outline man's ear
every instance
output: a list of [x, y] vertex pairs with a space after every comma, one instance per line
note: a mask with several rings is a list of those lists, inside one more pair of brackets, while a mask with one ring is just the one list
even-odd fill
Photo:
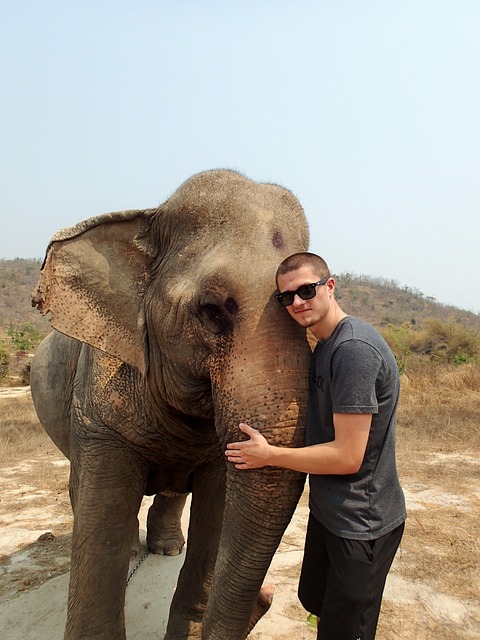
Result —
[[50, 312], [52, 327], [65, 334], [99, 349], [132, 365], [144, 373], [145, 369], [142, 317], [141, 311], [148, 272], [147, 268], [148, 260], [141, 243], [135, 240], [143, 232], [148, 213], [144, 211], [125, 211], [91, 218], [69, 229], [62, 230], [54, 236], [48, 248], [39, 282], [32, 294], [32, 305], [37, 307], [44, 315]]

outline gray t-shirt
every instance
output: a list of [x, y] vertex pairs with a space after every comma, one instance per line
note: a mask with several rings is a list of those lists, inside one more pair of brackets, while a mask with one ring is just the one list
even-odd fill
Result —
[[322, 475], [310, 474], [310, 508], [312, 513], [326, 528], [339, 537], [361, 540], [375, 539], [393, 530], [406, 519], [405, 499], [398, 478], [395, 456], [395, 439], [396, 411], [399, 393], [399, 377], [397, 364], [389, 347], [374, 327], [354, 317], [346, 317], [338, 324], [330, 339], [318, 343], [312, 356], [310, 375], [306, 439], [307, 445], [334, 441], [333, 413], [372, 414], [372, 423], [364, 459], [358, 473], [348, 475]]

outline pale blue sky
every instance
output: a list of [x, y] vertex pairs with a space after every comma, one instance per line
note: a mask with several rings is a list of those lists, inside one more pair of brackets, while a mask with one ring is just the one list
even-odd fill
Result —
[[311, 249], [324, 257], [337, 274], [345, 271], [393, 279], [441, 302], [480, 312], [480, 43], [480, 2], [476, 0], [253, 0], [61, 1], [3, 0], [0, 6], [1, 216], [0, 257], [42, 257], [52, 233], [85, 218], [113, 210], [154, 206], [165, 200], [180, 183], [197, 171], [221, 167], [237, 169], [254, 179], [284, 184], [300, 198], [310, 223]]

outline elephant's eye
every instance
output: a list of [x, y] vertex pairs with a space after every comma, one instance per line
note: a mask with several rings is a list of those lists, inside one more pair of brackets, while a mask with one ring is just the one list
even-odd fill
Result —
[[225, 308], [231, 315], [235, 315], [238, 313], [239, 309], [238, 305], [235, 299], [231, 297], [229, 297], [225, 302]]
[[231, 323], [227, 317], [222, 313], [222, 309], [217, 305], [213, 304], [206, 304], [201, 307], [201, 315], [203, 323], [206, 327], [216, 335], [224, 335], [230, 333], [232, 328]]

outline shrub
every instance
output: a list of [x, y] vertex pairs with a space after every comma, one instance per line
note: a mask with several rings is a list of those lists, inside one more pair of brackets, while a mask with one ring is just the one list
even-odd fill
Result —
[[5, 345], [0, 343], [0, 379], [3, 379], [7, 377], [10, 363], [11, 359], [10, 353]]
[[423, 358], [425, 362], [460, 365], [478, 361], [480, 357], [480, 337], [478, 333], [462, 325], [447, 323], [434, 319], [428, 319], [420, 329], [417, 324], [405, 323], [400, 326], [390, 323], [386, 326], [381, 327], [380, 331], [392, 350], [402, 373], [413, 364], [418, 365]]
[[36, 348], [46, 334], [39, 330], [29, 323], [25, 323], [16, 329], [11, 325], [8, 330], [8, 335], [11, 339], [13, 346], [16, 351], [30, 351]]
[[400, 326], [393, 324], [388, 324], [387, 326], [380, 329], [381, 333], [393, 352], [399, 366], [400, 371], [401, 373], [405, 369], [407, 360], [411, 354], [412, 330], [408, 324], [405, 324]]
[[31, 361], [28, 361], [22, 368], [20, 373], [21, 381], [23, 386], [29, 386], [30, 384]]
[[435, 319], [430, 319], [426, 321], [424, 329], [416, 334], [411, 344], [412, 351], [422, 353], [430, 357], [432, 360], [437, 361], [460, 364], [469, 362], [477, 358], [480, 354], [480, 338], [477, 333], [463, 326], [449, 323], [445, 323]]

